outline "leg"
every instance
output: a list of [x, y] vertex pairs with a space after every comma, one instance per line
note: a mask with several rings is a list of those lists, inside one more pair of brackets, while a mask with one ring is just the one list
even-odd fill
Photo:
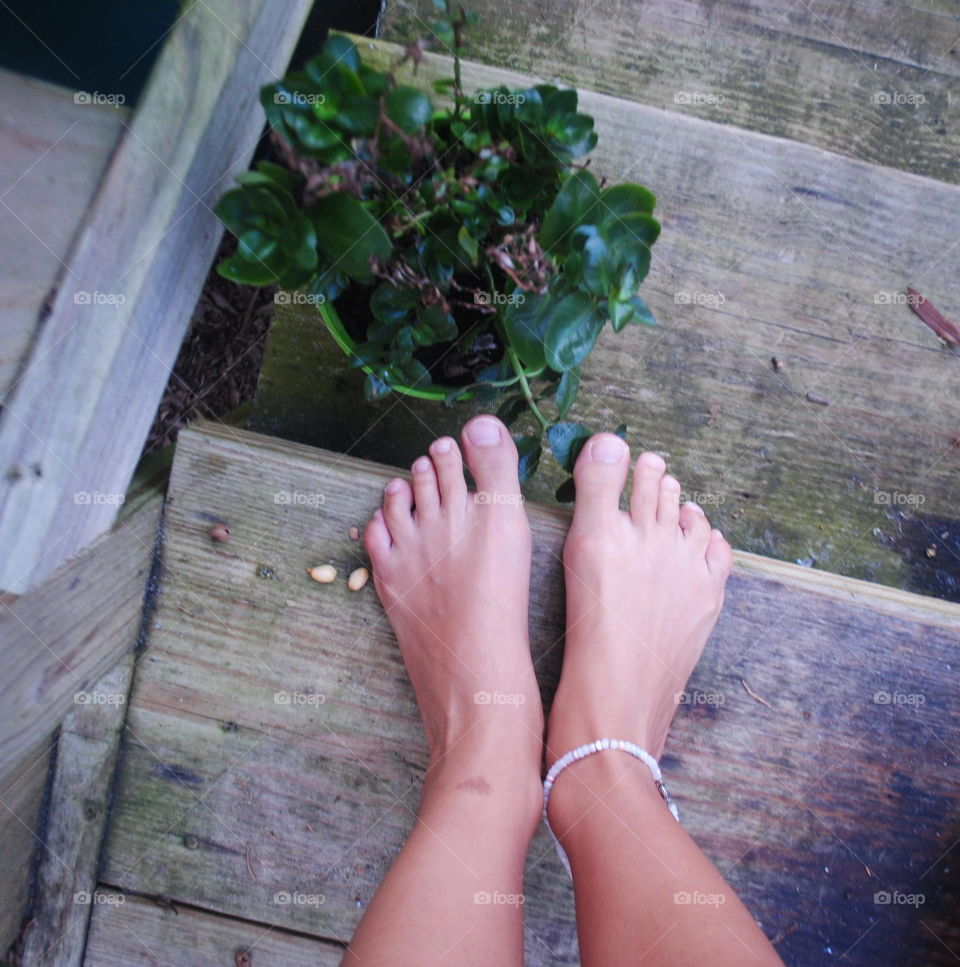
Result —
[[[636, 465], [630, 511], [618, 508], [630, 461], [626, 445], [614, 435], [600, 434], [585, 445], [575, 468], [576, 509], [564, 553], [567, 589], [567, 637], [563, 671], [548, 729], [547, 764], [581, 744], [603, 737], [631, 740], [659, 759], [677, 703], [719, 614], [732, 561], [732, 550], [695, 504], [680, 506], [678, 481], [664, 474], [664, 461], [655, 454], [642, 454]], [[622, 751], [606, 751], [577, 762], [560, 773], [551, 797], [549, 818], [570, 859], [574, 877], [579, 937], [583, 967], [605, 967], [642, 961], [643, 965], [780, 965], [777, 954], [721, 875], [667, 810], [644, 763]]]
[[412, 467], [412, 486], [398, 478], [387, 484], [383, 509], [376, 511], [365, 533], [376, 586], [394, 630], [417, 697], [431, 756], [415, 827], [367, 910], [345, 955], [344, 964], [397, 965], [520, 965], [523, 959], [522, 879], [524, 858], [543, 805], [539, 781], [543, 728], [542, 710], [529, 650], [527, 611], [530, 569], [530, 531], [519, 495], [516, 449], [508, 431], [499, 421], [486, 415], [468, 422], [463, 435], [464, 453], [483, 499], [467, 493], [460, 453], [454, 440], [441, 437]]

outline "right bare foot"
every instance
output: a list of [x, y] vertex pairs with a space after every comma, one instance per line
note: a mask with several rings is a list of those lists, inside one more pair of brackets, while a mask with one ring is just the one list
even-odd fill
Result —
[[[637, 461], [629, 512], [621, 510], [618, 503], [628, 474], [629, 452], [625, 443], [613, 434], [597, 434], [585, 445], [575, 466], [576, 506], [564, 553], [566, 580], [567, 625], [563, 671], [549, 721], [546, 762], [548, 766], [569, 750], [602, 737], [633, 741], [659, 759], [681, 693], [701, 654], [719, 614], [733, 551], [718, 530], [712, 530], [698, 504], [680, 504], [680, 484], [665, 472], [664, 460], [654, 453], [643, 453]], [[627, 759], [623, 752], [589, 759]]]

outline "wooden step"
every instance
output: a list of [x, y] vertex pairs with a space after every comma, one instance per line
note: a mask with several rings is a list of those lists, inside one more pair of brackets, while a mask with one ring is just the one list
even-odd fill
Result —
[[[329, 586], [313, 583], [305, 571], [315, 563], [332, 562], [343, 576], [366, 559], [362, 547], [347, 534], [377, 507], [390, 468], [205, 423], [180, 436], [166, 508], [163, 589], [146, 650], [137, 668], [122, 752], [122, 770], [101, 873], [102, 888], [162, 896], [204, 910], [337, 942], [346, 942], [412, 825], [426, 754], [412, 691], [372, 584], [352, 595], [342, 579]], [[694, 700], [680, 709], [663, 765], [686, 827], [735, 886], [788, 963], [815, 964], [843, 955], [849, 965], [947, 965], [960, 945], [950, 851], [960, 787], [955, 766], [960, 606], [739, 553], [723, 616], [688, 689]], [[531, 642], [542, 688], [549, 701], [561, 662], [562, 580], [560, 553], [568, 512], [530, 503], [534, 539]], [[571, 887], [542, 830], [531, 848], [527, 872], [527, 962], [532, 965], [577, 964]], [[876, 902], [882, 891], [924, 895], [924, 908]], [[206, 533], [215, 522], [229, 525], [230, 542], [214, 543]], [[98, 917], [98, 931], [124, 930], [112, 910]], [[323, 897], [322, 902], [284, 903], [278, 893]], [[110, 950], [108, 933], [99, 933], [96, 949]]]
[[[593, 167], [612, 181], [639, 179], [656, 191], [663, 230], [643, 293], [659, 321], [659, 328], [631, 327], [617, 335], [607, 328], [583, 368], [581, 395], [570, 417], [598, 429], [626, 422], [633, 447], [662, 451], [689, 492], [702, 498], [737, 548], [960, 601], [960, 449], [952, 444], [960, 429], [960, 360], [902, 303], [905, 286], [916, 286], [949, 316], [960, 319], [960, 275], [955, 270], [960, 187], [843, 158], [817, 148], [684, 116], [596, 93], [581, 92], [582, 109], [596, 117], [600, 138]], [[431, 436], [463, 424], [470, 407], [451, 411], [396, 396], [364, 405], [357, 379], [309, 306], [280, 306], [266, 356], [254, 421], [255, 429], [407, 467]], [[528, 85], [529, 77], [468, 62], [464, 67], [464, 86]], [[428, 89], [432, 80], [452, 74], [449, 59], [426, 55], [415, 78], [401, 68], [403, 78]], [[527, 495], [547, 501], [563, 476], [547, 458]], [[380, 65], [396, 62], [402, 51], [392, 45], [362, 40], [364, 56]]]
[[[541, 0], [474, 0], [469, 8], [482, 14], [480, 25], [467, 31], [469, 58], [695, 116], [815, 145], [844, 155], [957, 183], [960, 179], [960, 107], [955, 96], [960, 70], [960, 12], [953, 0], [931, 0], [906, 4], [893, 0], [876, 0], [870, 3], [836, 3], [831, 0], [768, 0], [750, 5], [739, 0], [615, 0], [599, 3], [570, 0], [545, 4]], [[383, 38], [406, 45], [430, 34], [429, 25], [435, 17], [432, 0], [401, 0], [387, 4], [383, 24]]]

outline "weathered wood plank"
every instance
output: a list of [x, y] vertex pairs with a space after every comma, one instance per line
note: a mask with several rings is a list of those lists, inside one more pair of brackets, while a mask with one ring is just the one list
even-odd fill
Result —
[[[831, 0], [766, 0], [760, 5], [731, 0], [618, 0], [600, 4], [573, 0], [479, 0], [469, 6], [482, 14], [481, 24], [468, 32], [470, 58], [642, 102], [648, 105], [812, 144], [855, 158], [957, 183], [960, 179], [960, 108], [955, 95], [960, 69], [960, 12], [951, 0], [906, 4], [893, 0], [864, 3], [836, 3]], [[434, 18], [432, 0], [400, 0], [387, 5], [382, 29], [386, 39], [407, 44], [430, 34], [428, 23]]]
[[[342, 947], [305, 937], [287, 933], [270, 925], [255, 924], [181, 906], [175, 910], [165, 909], [148, 900], [128, 895], [119, 903], [97, 903], [94, 908], [85, 964], [89, 967], [114, 967], [118, 964], [176, 965], [180, 967], [228, 967], [235, 963], [235, 953], [249, 952], [253, 966], [272, 965], [286, 967], [338, 967], [343, 954]], [[107, 887], [99, 893], [102, 899], [114, 899]]]
[[29, 594], [8, 605], [0, 605], [0, 665], [5, 669], [0, 685], [0, 782], [35, 743], [37, 736], [51, 733], [74, 705], [76, 694], [90, 690], [135, 644], [140, 627], [144, 595], [153, 557], [163, 495], [155, 491], [140, 508]]
[[81, 698], [64, 719], [57, 741], [57, 750], [42, 845], [36, 872], [36, 898], [21, 952], [21, 967], [80, 967], [84, 959], [84, 949], [92, 905], [78, 900], [94, 894], [100, 848], [134, 663], [132, 650]]
[[[633, 446], [659, 450], [740, 549], [960, 601], [959, 449], [951, 445], [960, 425], [960, 363], [897, 297], [912, 282], [950, 317], [960, 316], [960, 276], [955, 271], [960, 188], [847, 159], [814, 148], [587, 92], [580, 97], [585, 110], [596, 117], [600, 137], [594, 167], [612, 180], [642, 179], [656, 191], [663, 230], [643, 294], [660, 322], [658, 328], [632, 327], [618, 335], [607, 329], [584, 367], [580, 398], [571, 416], [598, 428], [626, 422]], [[309, 306], [280, 306], [267, 351], [253, 425], [257, 429], [405, 467], [434, 433], [455, 431], [469, 413], [395, 397], [365, 405], [356, 379]], [[468, 63], [463, 72], [468, 86], [530, 83], [521, 75]], [[548, 500], [561, 476], [546, 459], [528, 496]], [[422, 85], [451, 72], [446, 59], [426, 56], [413, 82]], [[397, 47], [363, 40], [365, 55], [380, 63], [397, 60]]]
[[[197, 906], [338, 941], [346, 941], [412, 823], [425, 753], [413, 696], [372, 586], [350, 595], [342, 582], [319, 587], [304, 574], [309, 565], [330, 560], [343, 574], [364, 555], [346, 533], [376, 506], [390, 469], [213, 425], [180, 436], [167, 515], [165, 589], [131, 699], [123, 771], [101, 879], [111, 887], [172, 897]], [[960, 676], [955, 659], [960, 607], [740, 554], [723, 618], [689, 688], [694, 699], [680, 711], [664, 765], [687, 826], [737, 888], [789, 963], [820, 964], [829, 950], [854, 965], [946, 965], [959, 944], [949, 849], [955, 838], [959, 786], [954, 757], [960, 723], [954, 699]], [[531, 627], [538, 672], [548, 699], [557, 677], [562, 614], [560, 549], [568, 512], [529, 504], [535, 542]], [[527, 882], [528, 964], [577, 963], [569, 883], [542, 834], [529, 857]], [[874, 902], [880, 891], [924, 895], [924, 908]], [[205, 533], [217, 519], [230, 524], [231, 541], [215, 545]], [[298, 893], [317, 902], [277, 903], [276, 893]], [[769, 710], [746, 693], [742, 680], [772, 705]]]
[[32, 860], [39, 842], [36, 834], [45, 787], [47, 782], [51, 743], [49, 734], [42, 735], [23, 756], [15, 768], [0, 781], [0, 854], [5, 862], [0, 881], [0, 958], [5, 953], [18, 934], [28, 895]]
[[0, 309], [5, 323], [0, 328], [0, 401], [6, 395], [17, 376], [38, 327], [42, 305], [59, 278], [68, 259], [70, 247], [100, 181], [124, 123], [130, 119], [127, 108], [91, 103], [74, 103], [74, 91], [0, 69], [0, 236], [4, 241], [3, 257], [0, 261]]
[[[283, 70], [311, 3], [299, 0], [279, 6], [266, 0], [212, 0], [191, 5], [167, 38], [132, 121], [115, 154], [80, 235], [63, 284], [30, 355], [28, 376], [19, 382], [0, 419], [0, 544], [8, 549], [0, 563], [0, 588], [19, 593], [110, 527], [117, 509], [112, 497], [125, 493], [222, 230], [211, 207], [236, 173], [247, 166], [263, 125], [263, 113], [256, 96], [259, 86]], [[90, 504], [77, 505], [77, 494], [93, 494]]]

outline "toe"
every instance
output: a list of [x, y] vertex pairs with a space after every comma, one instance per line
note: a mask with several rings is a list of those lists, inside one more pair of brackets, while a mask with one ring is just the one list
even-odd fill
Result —
[[516, 447], [508, 430], [501, 421], [490, 415], [482, 415], [472, 419], [466, 424], [462, 436], [466, 460], [476, 484], [477, 493], [486, 496], [486, 502], [503, 503], [505, 497], [519, 494], [518, 457]]
[[724, 581], [732, 569], [733, 555], [732, 548], [719, 530], [713, 528], [706, 551], [706, 559], [709, 570]]
[[428, 457], [422, 456], [416, 459], [411, 468], [412, 484], [416, 518], [423, 519], [438, 512], [440, 505], [440, 494], [437, 476], [432, 460]]
[[630, 506], [632, 519], [637, 524], [643, 526], [651, 526], [656, 523], [660, 484], [665, 472], [665, 461], [658, 454], [648, 451], [640, 455], [635, 466]]
[[383, 513], [386, 525], [393, 541], [403, 540], [413, 532], [413, 519], [412, 515], [413, 493], [410, 484], [402, 478], [394, 478], [385, 486]]
[[676, 478], [670, 475], [665, 475], [660, 482], [659, 495], [657, 509], [657, 524], [664, 527], [679, 527], [680, 495], [681, 490], [679, 482]]
[[574, 519], [576, 523], [599, 524], [620, 515], [619, 503], [626, 479], [629, 461], [629, 448], [621, 438], [611, 433], [600, 433], [591, 437], [582, 448], [573, 471], [576, 496]]
[[688, 542], [704, 550], [710, 538], [711, 529], [703, 510], [697, 502], [687, 501], [681, 505], [679, 513], [679, 524]]
[[383, 511], [377, 507], [366, 527], [364, 534], [364, 544], [371, 559], [374, 571], [383, 566], [385, 563], [392, 544], [391, 536], [384, 519]]
[[455, 441], [449, 437], [441, 437], [431, 445], [430, 450], [439, 486], [441, 506], [444, 512], [462, 510], [466, 502], [467, 489], [460, 451]]

